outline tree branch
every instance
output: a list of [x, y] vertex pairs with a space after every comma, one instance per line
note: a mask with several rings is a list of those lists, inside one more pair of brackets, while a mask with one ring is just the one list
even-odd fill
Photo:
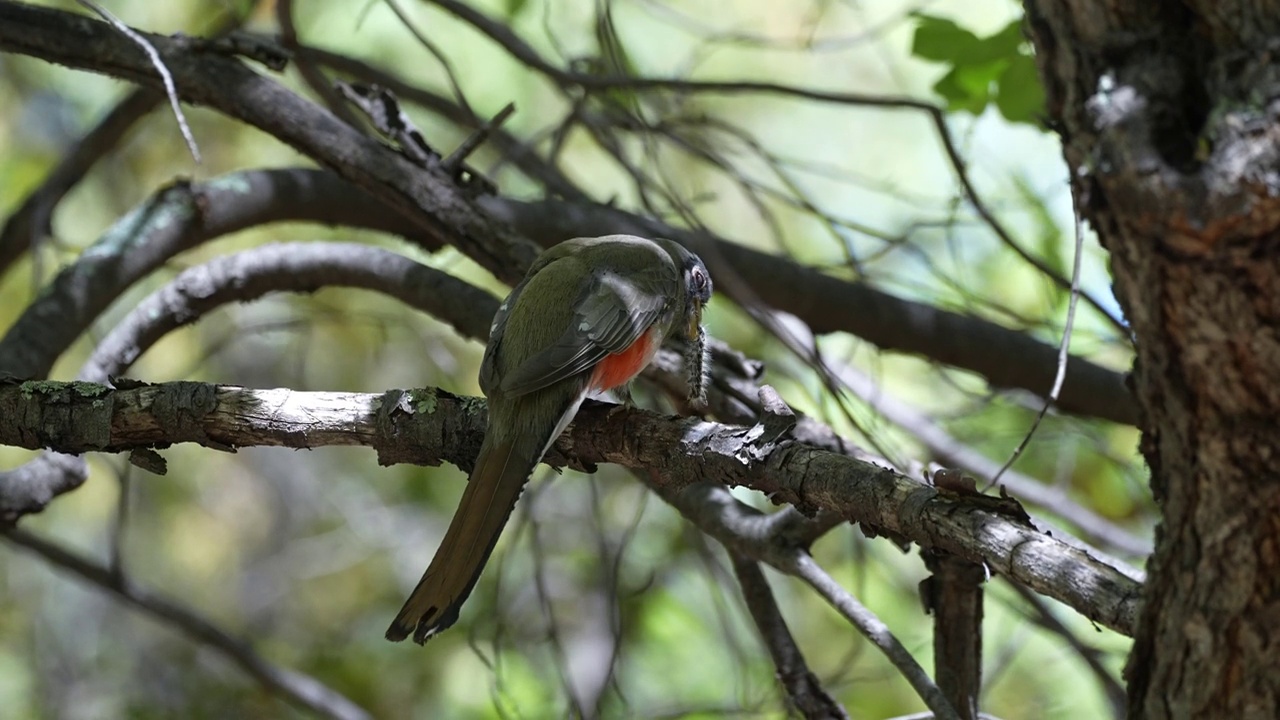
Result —
[[[472, 196], [442, 169], [419, 166], [274, 81], [251, 70], [244, 63], [195, 41], [139, 32], [160, 54], [183, 100], [211, 107], [276, 137], [363, 188], [406, 217], [437, 243], [454, 245], [509, 284], [519, 280], [538, 252], [536, 247], [475, 207]], [[65, 12], [9, 2], [0, 2], [0, 50], [16, 52], [154, 87], [161, 82], [143, 52], [104, 23]]]
[[774, 663], [777, 677], [787, 694], [788, 702], [807, 720], [847, 720], [848, 714], [842, 706], [828, 694], [808, 666], [783, 617], [763, 572], [757, 562], [734, 550], [728, 551], [749, 612]]
[[921, 582], [920, 589], [925, 608], [935, 619], [934, 642], [935, 675], [940, 688], [963, 720], [977, 720], [982, 676], [982, 648], [983, 584], [986, 580], [985, 568], [981, 564], [965, 561], [943, 553], [926, 550], [921, 552], [932, 575]]
[[[826, 509], [846, 518], [982, 564], [1073, 608], [1095, 622], [1124, 634], [1131, 634], [1141, 586], [1113, 568], [990, 507], [989, 498], [956, 495], [853, 458], [805, 446], [787, 438], [772, 421], [749, 427], [678, 418], [601, 403], [588, 403], [548, 457], [548, 463], [585, 467], [604, 462], [656, 471], [650, 483], [664, 492], [675, 491], [701, 480], [756, 489], [811, 514]], [[116, 452], [192, 441], [221, 451], [252, 445], [308, 448], [331, 444], [373, 446], [381, 464], [404, 462], [433, 465], [445, 461], [469, 469], [481, 442], [485, 423], [484, 401], [432, 388], [376, 394], [310, 393], [181, 382], [121, 389], [86, 383], [29, 382], [0, 386], [0, 416], [17, 421], [0, 425], [0, 444], [74, 452], [94, 450]]]
[[309, 675], [279, 667], [267, 661], [248, 644], [227, 634], [205, 618], [171, 601], [135, 587], [122, 576], [25, 531], [0, 526], [0, 537], [109, 592], [126, 603], [218, 653], [270, 690], [296, 705], [333, 720], [367, 720], [371, 715], [348, 699]]

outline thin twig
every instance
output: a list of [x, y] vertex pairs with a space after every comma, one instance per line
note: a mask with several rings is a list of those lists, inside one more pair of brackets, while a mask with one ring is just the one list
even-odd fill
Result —
[[774, 663], [778, 679], [787, 694], [788, 701], [806, 718], [813, 720], [834, 720], [848, 718], [847, 712], [820, 684], [808, 666], [783, 617], [767, 581], [757, 562], [730, 548], [729, 553], [737, 579], [750, 614]]
[[453, 67], [447, 55], [434, 43], [418, 30], [407, 15], [394, 0], [383, 0], [406, 28], [440, 64], [444, 72], [457, 102], [466, 112], [475, 115], [474, 111], [466, 98]]
[[169, 71], [155, 47], [140, 34], [121, 21], [104, 8], [91, 0], [76, 0], [83, 6], [98, 14], [101, 18], [142, 48], [161, 77], [179, 128], [191, 154], [197, 164], [202, 162], [201, 155], [181, 107], [175, 84]]
[[1030, 607], [1029, 620], [1044, 629], [1062, 638], [1083, 660], [1097, 680], [1107, 698], [1113, 717], [1119, 719], [1124, 717], [1127, 703], [1126, 691], [1123, 685], [1105, 665], [1103, 661], [1104, 652], [1084, 642], [1061, 621], [1054, 614], [1048, 603], [1029, 589], [1018, 583], [1005, 578], [1007, 583]]
[[1063, 335], [1058, 351], [1057, 369], [1052, 387], [1033, 423], [1009, 459], [991, 479], [987, 487], [993, 487], [1000, 478], [1016, 461], [1029, 444], [1036, 430], [1052, 405], [1056, 402], [1064, 382], [1068, 363], [1070, 358], [1069, 349], [1073, 330], [1079, 292], [1079, 287], [1083, 250], [1083, 229], [1081, 217], [1077, 212], [1074, 216], [1075, 243], [1070, 296]]
[[127, 579], [24, 530], [0, 526], [0, 536], [14, 545], [25, 549], [105, 590], [157, 620], [176, 629], [194, 641], [217, 652], [269, 689], [292, 703], [334, 720], [368, 720], [369, 714], [350, 700], [309, 675], [277, 666], [267, 661], [248, 644], [229, 635], [207, 619], [172, 601], [136, 588]]
[[912, 686], [939, 720], [958, 720], [959, 717], [939, 688], [885, 624], [873, 613], [842, 587], [806, 553], [797, 552], [792, 556], [790, 571], [812, 587], [833, 608], [843, 616], [884, 653], [895, 667]]
[[[913, 110], [925, 113], [933, 126], [960, 185], [974, 209], [1004, 244], [1064, 289], [1067, 283], [1042, 261], [1025, 251], [977, 193], [957, 144], [946, 122], [946, 113], [934, 103], [909, 97], [861, 93], [824, 91], [766, 82], [746, 81], [695, 81], [666, 78], [597, 75], [559, 68], [548, 61], [511, 29], [459, 0], [427, 0], [481, 31], [518, 60], [563, 86], [572, 85], [591, 92], [615, 90], [640, 91], [665, 91], [710, 94], [758, 93], [829, 103], [881, 108]], [[1102, 303], [1086, 293], [1085, 298], [1111, 324], [1127, 337], [1128, 331], [1124, 324], [1108, 312]], [[1073, 292], [1079, 293], [1078, 283], [1072, 283]]]
[[441, 164], [452, 173], [456, 172], [470, 155], [486, 141], [495, 129], [499, 127], [514, 113], [516, 108], [514, 102], [509, 102], [492, 118], [465, 139]]

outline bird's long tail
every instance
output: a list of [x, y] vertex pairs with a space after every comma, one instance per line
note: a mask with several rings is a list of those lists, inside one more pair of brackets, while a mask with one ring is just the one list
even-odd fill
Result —
[[549, 440], [532, 433], [491, 442], [491, 437], [486, 437], [460, 502], [441, 544], [422, 578], [387, 631], [386, 639], [400, 642], [412, 633], [414, 641], [420, 644], [449, 627], [458, 619], [459, 611], [475, 585], [534, 467], [538, 463]]

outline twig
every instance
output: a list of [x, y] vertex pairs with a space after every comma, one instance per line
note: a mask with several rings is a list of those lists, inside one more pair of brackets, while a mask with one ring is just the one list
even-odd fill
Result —
[[509, 102], [492, 118], [465, 139], [449, 156], [445, 158], [442, 164], [451, 174], [457, 173], [461, 168], [467, 157], [471, 154], [487, 140], [493, 131], [500, 127], [516, 110], [514, 102]]
[[174, 114], [182, 135], [194, 160], [198, 165], [202, 162], [200, 152], [180, 105], [180, 102], [174, 81], [166, 65], [153, 45], [147, 40], [104, 8], [91, 0], [77, 0], [81, 5], [94, 12], [144, 50], [162, 80]]
[[1006, 578], [1007, 584], [1030, 606], [1031, 612], [1028, 616], [1031, 622], [1060, 637], [1078, 654], [1094, 675], [1106, 696], [1112, 712], [1112, 716], [1118, 720], [1125, 717], [1127, 701], [1127, 695], [1124, 687], [1103, 662], [1103, 651], [1089, 645], [1083, 641], [1060, 620], [1056, 617], [1047, 603], [1034, 593], [1016, 582], [1010, 581]]
[[160, 622], [173, 627], [193, 641], [213, 650], [237, 666], [272, 692], [301, 707], [333, 720], [368, 720], [371, 716], [356, 704], [311, 676], [277, 666], [265, 660], [248, 644], [229, 635], [205, 618], [172, 601], [136, 588], [126, 578], [21, 529], [0, 527], [0, 536], [14, 545], [23, 548], [105, 590]]
[[782, 615], [766, 579], [757, 562], [730, 548], [729, 554], [748, 609], [776, 668], [778, 679], [786, 692], [789, 702], [806, 718], [813, 720], [833, 720], [849, 718], [847, 712], [822, 686], [809, 668]]
[[991, 479], [987, 487], [995, 486], [1000, 478], [1016, 461], [1029, 444], [1036, 430], [1052, 405], [1057, 401], [1066, 377], [1067, 366], [1070, 359], [1069, 350], [1073, 330], [1079, 292], [1079, 285], [1083, 251], [1083, 224], [1077, 212], [1074, 216], [1074, 235], [1075, 243], [1070, 295], [1063, 336], [1059, 346], [1057, 368], [1052, 386], [1039, 412], [1022, 440], [1007, 461]]
[[[574, 85], [589, 91], [623, 90], [634, 91], [664, 91], [713, 94], [759, 93], [830, 103], [880, 108], [912, 110], [925, 113], [933, 126], [964, 193], [976, 211], [1002, 242], [1065, 290], [1066, 282], [1048, 266], [1021, 247], [977, 193], [958, 147], [947, 125], [945, 112], [933, 103], [908, 97], [845, 92], [830, 92], [764, 82], [742, 81], [693, 81], [665, 78], [596, 75], [559, 68], [547, 61], [511, 29], [458, 0], [427, 0], [481, 31], [518, 60], [562, 85]], [[1128, 331], [1124, 324], [1109, 313], [1100, 301], [1085, 293], [1086, 298], [1099, 314], [1127, 337]]]
[[280, 30], [279, 42], [294, 56], [294, 63], [302, 79], [323, 102], [327, 108], [343, 121], [354, 127], [358, 126], [358, 118], [344, 102], [342, 97], [314, 61], [300, 52], [301, 47], [294, 18], [294, 0], [276, 0], [275, 5], [275, 14]]
[[806, 553], [796, 553], [791, 559], [791, 572], [813, 587], [824, 599], [882, 651], [917, 692], [939, 720], [960, 720], [958, 715], [941, 690], [882, 621], [830, 577], [831, 576]]
[[475, 115], [470, 104], [466, 98], [453, 67], [447, 55], [434, 43], [417, 29], [410, 19], [395, 0], [383, 0], [401, 22], [418, 41], [440, 64], [444, 71], [457, 103], [468, 113]]

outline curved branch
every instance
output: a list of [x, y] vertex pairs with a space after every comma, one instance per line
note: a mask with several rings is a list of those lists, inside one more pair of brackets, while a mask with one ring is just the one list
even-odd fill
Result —
[[[475, 207], [470, 190], [459, 186], [443, 168], [419, 166], [268, 77], [262, 76], [237, 59], [188, 39], [140, 33], [164, 59], [182, 100], [208, 106], [260, 129], [323, 164], [375, 196], [407, 218], [436, 244], [453, 244], [503, 280], [514, 284], [537, 255], [537, 248]], [[61, 11], [0, 1], [0, 50], [20, 53], [154, 87], [160, 82], [143, 52], [104, 23]]]
[[0, 374], [23, 379], [44, 378], [59, 356], [90, 326], [94, 319], [131, 286], [175, 256], [206, 241], [250, 227], [280, 221], [305, 221], [400, 232], [426, 245], [427, 239], [401, 216], [383, 211], [372, 196], [327, 172], [305, 169], [236, 172], [198, 184], [180, 182], [163, 189], [119, 220], [72, 264], [63, 270], [0, 339]]

